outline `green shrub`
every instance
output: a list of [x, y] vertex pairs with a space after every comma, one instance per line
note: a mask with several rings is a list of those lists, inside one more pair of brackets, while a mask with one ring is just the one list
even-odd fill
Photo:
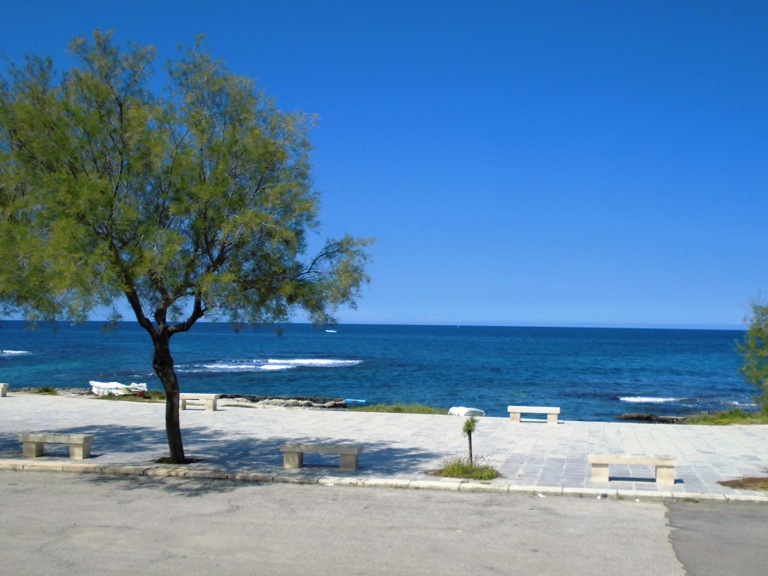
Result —
[[392, 413], [427, 414], [447, 414], [447, 409], [433, 407], [421, 404], [376, 404], [378, 405], [363, 406], [350, 408], [351, 411], [371, 412]]
[[44, 387], [39, 387], [35, 392], [36, 394], [49, 395], [58, 395], [58, 391], [54, 388], [49, 386], [42, 386]]
[[492, 480], [502, 475], [491, 465], [480, 462], [470, 463], [469, 459], [464, 457], [454, 457], [447, 460], [441, 469], [437, 471], [437, 474], [444, 477], [460, 478], [478, 480]]
[[706, 425], [752, 424], [768, 424], [768, 414], [764, 412], [747, 412], [740, 409], [734, 409], [726, 411], [709, 414], [702, 414], [688, 417], [684, 420], [686, 424]]
[[140, 394], [122, 395], [118, 395], [110, 394], [96, 397], [99, 399], [116, 401], [135, 402], [163, 402], [166, 400], [166, 396], [164, 392], [153, 390], [149, 390]]

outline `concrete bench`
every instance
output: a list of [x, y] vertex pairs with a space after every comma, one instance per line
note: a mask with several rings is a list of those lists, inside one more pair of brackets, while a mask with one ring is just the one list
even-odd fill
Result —
[[547, 407], [525, 406], [508, 406], [508, 411], [510, 414], [510, 421], [517, 423], [521, 422], [521, 414], [547, 414], [547, 424], [557, 424], [560, 411], [560, 407]]
[[207, 394], [185, 393], [180, 393], [180, 410], [187, 410], [187, 402], [191, 401], [194, 402], [204, 402], [206, 411], [216, 411], [217, 407], [217, 402], [219, 398], [219, 394]]
[[339, 470], [356, 470], [358, 467], [359, 456], [362, 451], [362, 446], [356, 445], [329, 445], [307, 444], [285, 444], [280, 447], [280, 451], [284, 453], [284, 468], [292, 469], [301, 468], [303, 465], [303, 456], [308, 453], [327, 454], [338, 454], [340, 457]]
[[617, 455], [615, 454], [589, 454], [588, 459], [592, 467], [592, 481], [597, 482], [604, 483], [609, 481], [609, 464], [626, 465], [647, 465], [655, 467], [655, 480], [657, 484], [667, 486], [675, 485], [675, 472], [676, 460], [668, 456]]
[[9, 388], [9, 384], [7, 383], [0, 383], [0, 397], [6, 397]]
[[19, 440], [23, 446], [23, 458], [33, 458], [45, 455], [44, 448], [44, 444], [69, 444], [69, 450], [70, 458], [74, 460], [82, 460], [90, 457], [90, 451], [94, 436], [86, 434], [53, 433], [51, 432], [28, 432], [19, 434]]

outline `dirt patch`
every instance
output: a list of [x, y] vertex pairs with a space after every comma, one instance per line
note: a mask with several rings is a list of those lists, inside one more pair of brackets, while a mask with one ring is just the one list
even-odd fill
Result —
[[729, 488], [740, 489], [753, 490], [768, 491], [768, 478], [752, 477], [744, 478], [726, 481], [719, 481], [718, 483]]

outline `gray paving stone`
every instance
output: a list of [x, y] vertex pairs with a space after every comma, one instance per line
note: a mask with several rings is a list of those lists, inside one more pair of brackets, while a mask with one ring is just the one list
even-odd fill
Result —
[[[222, 400], [216, 413], [192, 410], [180, 413], [187, 456], [201, 458], [198, 463], [181, 467], [155, 464], [159, 458], [167, 455], [163, 405], [116, 402], [95, 399], [17, 394], [11, 389], [0, 405], [0, 469], [77, 471], [91, 473], [218, 478], [263, 482], [320, 483], [460, 490], [525, 491], [544, 494], [613, 494], [684, 498], [766, 499], [764, 494], [726, 488], [717, 482], [743, 476], [768, 476], [768, 426], [713, 427], [619, 422], [576, 422], [563, 420], [556, 426], [535, 422], [511, 423], [508, 418], [480, 418], [473, 439], [474, 454], [497, 467], [504, 476], [489, 483], [474, 484], [436, 478], [428, 473], [440, 467], [446, 458], [466, 455], [467, 443], [461, 432], [464, 419], [452, 416], [385, 414], [291, 408], [243, 408]], [[344, 442], [364, 445], [359, 468], [352, 476], [337, 469], [332, 458], [292, 472], [283, 470], [279, 445], [288, 442]], [[65, 454], [22, 460], [18, 433], [35, 430], [87, 433], [95, 434], [92, 456], [78, 467]], [[587, 455], [591, 453], [669, 455], [678, 459], [675, 486], [661, 489], [654, 483], [654, 469], [649, 466], [612, 466], [607, 485], [592, 484]]]

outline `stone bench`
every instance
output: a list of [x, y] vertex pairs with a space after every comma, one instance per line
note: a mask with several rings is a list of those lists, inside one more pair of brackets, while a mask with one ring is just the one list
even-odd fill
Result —
[[547, 414], [547, 424], [557, 424], [560, 411], [560, 407], [547, 407], [525, 406], [508, 406], [508, 410], [511, 422], [520, 423], [521, 421], [521, 414]]
[[44, 448], [44, 444], [69, 444], [69, 450], [70, 458], [74, 460], [82, 460], [90, 457], [90, 451], [94, 436], [86, 434], [54, 433], [50, 432], [28, 432], [19, 434], [19, 440], [23, 446], [23, 458], [33, 458], [45, 455]]
[[357, 470], [358, 466], [359, 456], [362, 451], [362, 446], [356, 445], [330, 445], [308, 444], [285, 444], [280, 447], [280, 451], [284, 453], [284, 468], [292, 469], [301, 468], [303, 465], [303, 456], [308, 453], [325, 454], [338, 454], [340, 457], [339, 466], [340, 470]]
[[180, 393], [179, 397], [180, 399], [180, 410], [187, 410], [187, 402], [191, 401], [194, 402], [204, 402], [206, 411], [216, 411], [217, 407], [217, 402], [219, 398], [219, 394], [207, 394], [185, 393]]
[[619, 455], [613, 454], [589, 454], [588, 459], [592, 468], [592, 481], [595, 482], [605, 483], [609, 481], [609, 464], [626, 465], [647, 465], [655, 467], [655, 480], [658, 485], [671, 486], [675, 484], [675, 472], [676, 460], [668, 456]]
[[9, 384], [7, 383], [0, 383], [0, 397], [6, 397], [9, 389]]

